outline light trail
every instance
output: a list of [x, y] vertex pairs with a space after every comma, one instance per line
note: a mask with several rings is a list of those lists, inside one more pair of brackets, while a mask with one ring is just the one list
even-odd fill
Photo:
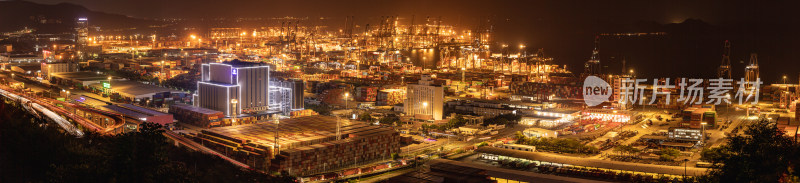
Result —
[[31, 112], [35, 114], [42, 114], [46, 116], [61, 127], [66, 131], [71, 134], [78, 137], [83, 137], [84, 132], [79, 129], [67, 120], [61, 116], [47, 108], [24, 97], [15, 94], [0, 88], [0, 94], [10, 99], [17, 101], [27, 109]]

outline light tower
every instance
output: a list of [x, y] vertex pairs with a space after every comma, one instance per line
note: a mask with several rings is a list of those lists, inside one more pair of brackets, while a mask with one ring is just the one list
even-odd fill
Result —
[[731, 44], [727, 39], [724, 43], [724, 46], [722, 58], [722, 62], [719, 68], [718, 69], [718, 73], [717, 77], [720, 78], [728, 79], [732, 79], [731, 69], [730, 56], [731, 51], [730, 50]]
[[[336, 136], [336, 140], [341, 140], [341, 130], [340, 132], [341, 126], [341, 119], [339, 118], [337, 118]], [[343, 100], [345, 100], [345, 111], [347, 108], [347, 97], [349, 97], [349, 92], [346, 92], [344, 95]]]
[[233, 106], [232, 116], [231, 114], [232, 118], [232, 123], [235, 123], [236, 121], [236, 109], [238, 102], [238, 100], [236, 99], [232, 99], [230, 101], [232, 108]]
[[463, 67], [461, 68], [462, 74], [462, 79], [461, 77], [462, 80], [461, 81], [463, 85], [465, 82], [465, 69], [467, 69]]
[[276, 116], [274, 119], [275, 127], [275, 131], [273, 151], [273, 158], [278, 154], [280, 149], [279, 148], [279, 142], [278, 144], [279, 138], [279, 124], [280, 122]]
[[341, 127], [341, 117], [337, 117], [336, 135], [336, 140], [341, 140], [340, 125]]

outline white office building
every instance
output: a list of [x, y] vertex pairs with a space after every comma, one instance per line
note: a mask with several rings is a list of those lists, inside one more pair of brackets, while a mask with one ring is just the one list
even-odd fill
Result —
[[412, 116], [417, 119], [430, 120], [441, 120], [443, 117], [444, 90], [442, 86], [434, 84], [430, 75], [422, 75], [421, 79], [418, 84], [411, 84], [407, 86], [407, 98], [404, 103], [404, 110], [407, 115]]
[[248, 113], [269, 110], [269, 88], [270, 84], [269, 71], [269, 66], [261, 63], [242, 62], [237, 60], [228, 62], [203, 64], [201, 67], [202, 80], [198, 82], [197, 91], [195, 102], [197, 106], [210, 109], [221, 111], [226, 115]]

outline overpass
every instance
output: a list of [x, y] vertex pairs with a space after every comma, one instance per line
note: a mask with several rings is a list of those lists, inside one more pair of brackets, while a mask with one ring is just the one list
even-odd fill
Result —
[[84, 134], [84, 132], [76, 127], [62, 116], [44, 106], [36, 101], [29, 100], [28, 98], [21, 96], [9, 91], [4, 87], [0, 87], [0, 95], [10, 100], [19, 102], [23, 107], [26, 110], [30, 113], [40, 118], [47, 117], [48, 120], [57, 124], [69, 133], [78, 137], [82, 137]]

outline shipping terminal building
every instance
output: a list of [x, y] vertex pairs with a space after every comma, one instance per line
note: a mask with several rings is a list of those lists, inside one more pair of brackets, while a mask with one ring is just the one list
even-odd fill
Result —
[[279, 113], [288, 114], [289, 112], [303, 109], [303, 82], [292, 80], [279, 80], [275, 79], [271, 80], [269, 66], [263, 63], [247, 62], [236, 60], [226, 62], [203, 64], [201, 67], [201, 79], [197, 84], [197, 92], [194, 99], [196, 106], [213, 110], [220, 111], [226, 116], [238, 116], [243, 114], [272, 113]]

